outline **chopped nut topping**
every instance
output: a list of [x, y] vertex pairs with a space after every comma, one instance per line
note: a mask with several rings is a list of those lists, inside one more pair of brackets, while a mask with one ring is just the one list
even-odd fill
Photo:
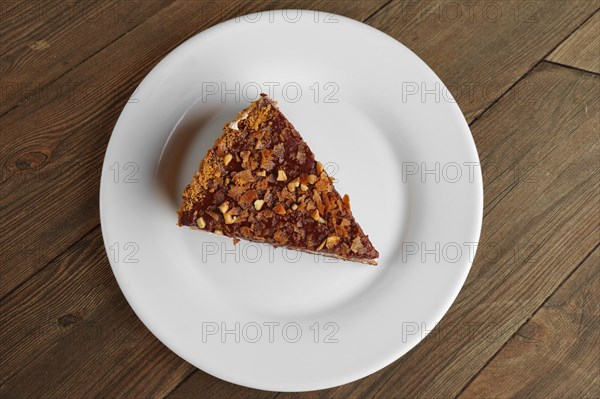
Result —
[[286, 181], [287, 179], [286, 172], [280, 169], [278, 172], [277, 181]]
[[301, 211], [305, 210], [306, 208], [307, 203], [303, 200], [302, 199], [298, 205], [298, 208], [297, 209]]
[[218, 235], [223, 235], [223, 234], [222, 230], [214, 230], [214, 233]]
[[315, 209], [311, 212], [310, 216], [315, 220], [318, 221], [320, 219], [320, 215], [318, 210], [316, 209]]
[[310, 184], [314, 184], [318, 179], [319, 178], [315, 175], [313, 174], [309, 174], [311, 175], [308, 175], [308, 183]]
[[346, 227], [350, 226], [350, 221], [347, 219], [342, 219], [339, 225], [335, 226], [335, 229], [337, 233], [345, 238], [349, 237], [348, 231]]
[[330, 235], [332, 236], [327, 237], [326, 242], [326, 247], [329, 249], [333, 247], [339, 243], [340, 239], [340, 237], [334, 235]]
[[300, 186], [300, 190], [303, 191], [307, 191], [308, 189], [308, 188], [305, 184], [301, 184]]
[[264, 200], [260, 199], [254, 201], [254, 208], [258, 211], [260, 211], [264, 203]]
[[343, 197], [343, 205], [346, 211], [350, 211], [350, 200], [348, 194], [345, 194]]
[[322, 201], [321, 197], [317, 191], [314, 191], [313, 194], [313, 199], [315, 202], [317, 209], [319, 212], [320, 213], [325, 213], [325, 208]]
[[257, 193], [255, 190], [249, 189], [251, 190], [247, 190], [244, 194], [240, 196], [238, 200], [239, 204], [243, 206], [244, 207], [249, 206], [253, 201], [257, 199]]
[[233, 179], [234, 183], [241, 186], [247, 184], [257, 181], [250, 170], [244, 170], [242, 171], [234, 174]]
[[321, 243], [316, 249], [316, 251], [318, 251], [322, 250], [325, 245], [326, 245], [327, 239], [328, 238], [324, 239]]
[[286, 214], [285, 208], [279, 203], [277, 203], [273, 209], [274, 212], [280, 215], [282, 215]]
[[233, 209], [224, 213], [224, 219], [226, 224], [232, 224], [236, 221], [237, 217], [238, 216], [233, 216], [234, 209], [233, 211]]
[[294, 204], [291, 205], [291, 209], [293, 210], [297, 210], [298, 209], [298, 205], [294, 203]]
[[239, 201], [241, 196], [247, 191], [246, 187], [242, 186], [239, 186], [235, 185], [228, 190], [227, 194], [231, 197], [235, 199], [237, 201]]
[[218, 209], [223, 213], [223, 214], [227, 212], [229, 208], [229, 203], [226, 201], [219, 205]]
[[322, 174], [320, 173], [323, 172], [323, 168], [324, 169], [322, 164], [320, 163], [322, 162], [317, 161], [316, 164], [316, 171], [318, 174]]
[[251, 153], [250, 151], [246, 150], [240, 152], [240, 156], [243, 162], [248, 162], [249, 157]]
[[208, 214], [216, 221], [220, 220], [219, 219], [219, 215], [215, 212], [211, 211], [207, 211]]
[[206, 224], [203, 218], [201, 217], [199, 218], [198, 218], [196, 222], [198, 227], [202, 229], [206, 227]]
[[323, 205], [324, 203], [325, 209], [328, 212], [335, 208], [335, 202], [330, 202], [330, 200], [327, 192], [322, 192], [321, 194], [321, 198]]
[[260, 167], [268, 171], [272, 170], [274, 166], [272, 150], [266, 149], [262, 149], [261, 152], [261, 156]]
[[274, 233], [273, 238], [277, 243], [282, 244], [285, 242], [286, 238], [286, 234], [280, 229], [279, 229]]
[[262, 177], [266, 176], [266, 171], [264, 170], [260, 170], [256, 172], [257, 177], [258, 176], [262, 176]]
[[216, 154], [220, 157], [224, 156], [226, 152], [225, 153], [226, 148], [226, 144], [222, 141], [218, 143], [216, 150]]
[[223, 160], [225, 165], [228, 165], [231, 161], [233, 158], [233, 156], [229, 153], [228, 153], [225, 155]]
[[361, 254], [362, 253], [365, 251], [364, 247], [360, 239], [360, 237], [356, 236], [353, 240], [350, 248], [352, 252]]
[[288, 188], [290, 192], [293, 192], [299, 185], [300, 187], [300, 179], [301, 178], [297, 177], [288, 183]]
[[332, 186], [330, 181], [327, 179], [319, 179], [315, 185], [315, 187], [319, 192], [326, 191], [330, 191]]

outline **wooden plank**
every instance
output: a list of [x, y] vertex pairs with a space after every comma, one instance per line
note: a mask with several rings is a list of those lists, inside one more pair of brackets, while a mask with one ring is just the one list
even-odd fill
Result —
[[60, 92], [71, 88], [58, 86], [44, 87], [69, 70], [79, 64], [172, 2], [174, 0], [151, 0], [140, 2], [124, 0], [112, 0], [99, 2], [85, 1], [80, 2], [34, 1], [8, 2], [0, 7], [0, 85], [0, 114], [3, 114], [17, 105], [26, 101], [41, 102], [41, 97], [60, 97]]
[[397, 1], [370, 19], [369, 24], [385, 32], [398, 40], [420, 56], [440, 77], [458, 102], [469, 123], [561, 42], [600, 6], [600, 2], [596, 0], [510, 1], [457, 1], [429, 0], [425, 1]]
[[[192, 35], [234, 15], [265, 9], [299, 7], [301, 2], [246, 2], [246, 8], [236, 1], [218, 2], [218, 9], [203, 8], [203, 3], [183, 1], [168, 7], [58, 80], [57, 85], [76, 89], [58, 99], [42, 98], [39, 103], [26, 103], [0, 118], [3, 130], [0, 152], [2, 212], [0, 216], [0, 228], [11, 233], [1, 238], [3, 248], [0, 265], [0, 298], [17, 286], [98, 224], [98, 188], [103, 155], [113, 127], [127, 99], [136, 86], [155, 64], [171, 50]], [[339, 9], [346, 3], [326, 1], [314, 4], [315, 9], [326, 11], [337, 11], [357, 19], [365, 18], [384, 4], [383, 0], [355, 4], [347, 9]]]
[[550, 54], [547, 58], [550, 61], [578, 68], [596, 73], [600, 73], [600, 12], [596, 12], [590, 19]]
[[253, 389], [226, 382], [197, 369], [193, 374], [172, 392], [165, 397], [169, 399], [183, 399], [187, 398], [218, 399], [226, 398], [231, 399], [270, 399], [277, 396], [277, 392], [273, 392]]
[[[596, 131], [600, 108], [597, 92], [600, 78], [581, 72], [543, 63], [517, 85], [472, 127], [479, 150], [491, 160], [484, 167], [484, 184], [487, 203], [499, 193], [504, 193], [485, 217], [478, 253], [466, 283], [451, 309], [438, 326], [425, 326], [431, 333], [413, 350], [390, 366], [377, 373], [351, 384], [336, 388], [302, 395], [307, 398], [409, 397], [414, 398], [455, 397], [470, 380], [566, 278], [598, 242], [598, 162], [600, 147]], [[515, 164], [519, 166], [518, 178], [513, 177]], [[534, 109], [536, 114], [525, 113], [522, 109]], [[277, 398], [292, 398], [290, 394], [282, 394]]]
[[103, 397], [161, 397], [171, 391], [193, 368], [161, 344], [143, 325], [132, 311], [122, 295], [112, 274], [103, 247], [100, 228], [96, 228], [82, 240], [0, 303], [0, 339], [2, 343], [0, 347], [0, 396], [4, 398], [28, 397], [32, 398]]
[[527, 323], [521, 327], [508, 343], [481, 372], [459, 398], [478, 398], [487, 397], [502, 398], [525, 397], [556, 398], [600, 398], [600, 329], [600, 267], [600, 250], [596, 249], [593, 253]]

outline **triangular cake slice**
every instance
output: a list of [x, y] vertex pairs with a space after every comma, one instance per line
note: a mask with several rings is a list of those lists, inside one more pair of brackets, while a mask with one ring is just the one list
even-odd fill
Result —
[[237, 242], [240, 238], [338, 258], [346, 260], [375, 264], [379, 254], [353, 217], [348, 196], [341, 197], [334, 187], [332, 181], [298, 132], [280, 111], [274, 102], [262, 93], [260, 98], [239, 114], [235, 120], [225, 125], [224, 132], [217, 140], [201, 163], [192, 181], [183, 192], [183, 203], [179, 212], [179, 225], [188, 226], [231, 237]]

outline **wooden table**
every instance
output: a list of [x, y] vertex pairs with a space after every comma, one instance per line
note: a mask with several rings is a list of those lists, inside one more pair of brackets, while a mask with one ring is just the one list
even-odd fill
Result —
[[[0, 397], [5, 398], [147, 398], [288, 398], [455, 398], [600, 398], [600, 369], [599, 184], [600, 4], [599, 0], [462, 1], [232, 1], [110, 0], [102, 2], [3, 1], [0, 9], [1, 133]], [[440, 324], [417, 347], [385, 369], [354, 383], [328, 390], [295, 395], [253, 390], [227, 383], [194, 368], [163, 346], [140, 322], [129, 307], [115, 282], [103, 247], [98, 216], [98, 188], [104, 152], [117, 117], [136, 86], [164, 55], [193, 35], [232, 16], [275, 8], [309, 8], [342, 14], [378, 28], [405, 44], [429, 64], [450, 88], [469, 122], [483, 164], [485, 196], [483, 228], [478, 254], [463, 290]]]

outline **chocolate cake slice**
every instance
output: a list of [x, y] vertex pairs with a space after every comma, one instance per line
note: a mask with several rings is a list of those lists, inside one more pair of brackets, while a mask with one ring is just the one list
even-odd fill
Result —
[[315, 160], [314, 155], [300, 135], [277, 107], [275, 102], [262, 93], [260, 98], [243, 111], [231, 122], [225, 125], [224, 131], [201, 162], [198, 170], [183, 192], [183, 203], [178, 213], [180, 226], [188, 226], [231, 237], [237, 242], [240, 238], [338, 258], [345, 260], [356, 261], [375, 265], [379, 254], [352, 215], [348, 195], [340, 196], [321, 163]]

